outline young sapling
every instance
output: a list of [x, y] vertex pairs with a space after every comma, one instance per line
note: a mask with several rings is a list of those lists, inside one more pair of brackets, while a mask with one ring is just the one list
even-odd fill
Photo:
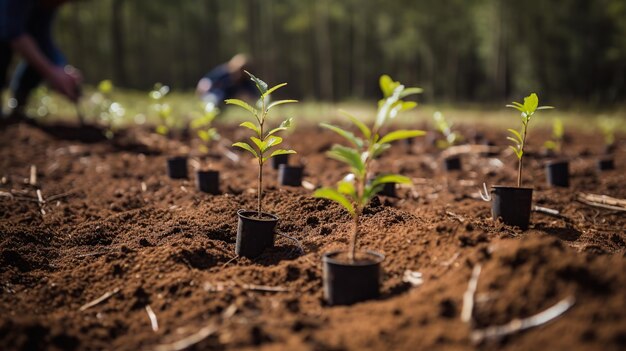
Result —
[[539, 100], [537, 94], [531, 93], [530, 95], [524, 98], [524, 103], [514, 102], [505, 106], [518, 110], [521, 114], [521, 120], [522, 126], [520, 131], [513, 129], [508, 129], [511, 135], [506, 138], [514, 143], [514, 145], [509, 146], [514, 152], [518, 159], [518, 172], [517, 187], [522, 188], [523, 159], [527, 136], [528, 129], [528, 125], [533, 116], [538, 110], [551, 109], [555, 107], [549, 106], [538, 106]]
[[445, 139], [439, 139], [435, 142], [437, 147], [443, 149], [453, 146], [460, 141], [461, 137], [456, 133], [451, 130], [452, 124], [447, 121], [444, 116], [440, 111], [433, 112], [433, 119], [435, 123], [435, 127], [444, 138]]
[[332, 130], [346, 139], [352, 146], [334, 145], [328, 153], [329, 157], [344, 163], [350, 167], [351, 174], [338, 183], [336, 188], [325, 187], [314, 192], [315, 197], [327, 199], [338, 203], [352, 216], [353, 224], [348, 253], [348, 259], [350, 263], [354, 263], [359, 231], [360, 218], [366, 205], [383, 187], [387, 183], [412, 183], [408, 177], [395, 174], [380, 174], [368, 183], [367, 178], [373, 161], [391, 146], [391, 142], [424, 135], [425, 131], [417, 130], [397, 130], [381, 136], [380, 131], [388, 122], [396, 117], [400, 112], [410, 110], [416, 107], [418, 103], [402, 100], [407, 97], [422, 92], [422, 89], [414, 87], [408, 88], [398, 82], [394, 81], [387, 75], [382, 75], [379, 81], [384, 98], [380, 100], [376, 118], [371, 128], [357, 118], [345, 112], [341, 112], [360, 130], [361, 136], [333, 125], [322, 123], [322, 127]]
[[281, 149], [273, 149], [277, 146], [282, 143], [283, 139], [275, 134], [288, 129], [292, 123], [292, 118], [283, 121], [278, 127], [268, 130], [266, 123], [268, 114], [274, 107], [284, 104], [297, 102], [297, 100], [278, 100], [273, 102], [269, 102], [270, 95], [277, 90], [287, 85], [287, 83], [282, 83], [269, 88], [267, 83], [256, 77], [249, 72], [245, 72], [255, 84], [259, 92], [260, 96], [254, 107], [242, 100], [238, 99], [229, 99], [225, 100], [226, 104], [239, 106], [249, 112], [253, 117], [252, 121], [247, 121], [240, 124], [241, 127], [247, 128], [253, 131], [254, 135], [250, 137], [250, 142], [237, 142], [232, 145], [250, 152], [254, 156], [258, 163], [258, 192], [257, 215], [260, 220], [262, 217], [262, 207], [263, 189], [262, 185], [263, 177], [263, 166], [267, 160], [278, 155], [291, 154], [295, 154], [295, 150]]
[[605, 151], [607, 153], [612, 153], [615, 149], [615, 130], [618, 125], [617, 119], [611, 118], [602, 118], [599, 122], [599, 126], [602, 133], [603, 134]]
[[112, 97], [114, 89], [113, 81], [107, 79], [100, 82], [97, 87], [97, 92], [91, 97], [90, 101], [96, 105], [98, 119], [105, 125], [105, 136], [109, 139], [113, 138], [126, 113], [126, 112], [120, 103], [114, 101]]
[[561, 154], [563, 140], [564, 136], [564, 126], [562, 121], [559, 117], [553, 120], [551, 139], [546, 141], [543, 146], [548, 150], [553, 152], [557, 154]]
[[215, 127], [211, 126], [219, 113], [219, 109], [210, 104], [206, 104], [204, 111], [191, 121], [190, 125], [192, 129], [196, 130], [197, 135], [203, 142], [199, 148], [201, 153], [209, 154], [212, 149], [213, 142], [220, 140], [220, 135]]
[[164, 135], [168, 135], [174, 123], [172, 116], [172, 110], [171, 106], [167, 103], [163, 102], [164, 97], [168, 94], [170, 90], [169, 86], [160, 83], [156, 83], [152, 91], [150, 91], [149, 96], [153, 101], [152, 108], [155, 111], [158, 118], [158, 124], [155, 130], [157, 134]]

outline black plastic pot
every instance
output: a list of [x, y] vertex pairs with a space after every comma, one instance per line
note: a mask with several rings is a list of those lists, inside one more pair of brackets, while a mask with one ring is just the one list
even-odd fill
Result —
[[289, 186], [301, 186], [302, 182], [304, 167], [300, 166], [290, 166], [286, 164], [280, 164], [278, 170], [278, 181], [280, 185]]
[[[378, 193], [378, 195], [386, 196], [391, 197], [397, 197], [396, 190], [396, 183], [384, 183], [382, 184], [382, 188]], [[369, 179], [368, 181], [368, 185], [370, 185], [373, 179]]]
[[382, 254], [370, 251], [367, 251], [368, 260], [351, 263], [342, 260], [338, 260], [337, 256], [342, 253], [341, 250], [324, 254], [322, 258], [323, 266], [323, 280], [324, 298], [329, 305], [350, 305], [361, 301], [378, 298], [380, 294], [379, 290], [381, 277], [381, 262], [385, 259]]
[[449, 171], [456, 171], [461, 170], [461, 160], [460, 156], [456, 155], [452, 156], [450, 156], [445, 158], [443, 161], [444, 170]]
[[179, 156], [175, 157], [167, 158], [167, 168], [168, 176], [173, 179], [184, 179], [188, 178], [187, 163], [187, 157]]
[[382, 190], [378, 193], [381, 195], [387, 196], [390, 197], [397, 197], [396, 190], [396, 183], [384, 183], [383, 186]]
[[251, 258], [259, 256], [266, 248], [270, 248], [274, 246], [275, 232], [274, 230], [279, 219], [277, 216], [267, 213], [262, 213], [262, 218], [257, 218], [258, 211], [246, 210], [241, 209], [236, 213], [239, 217], [236, 241], [236, 254], [240, 256]]
[[598, 160], [597, 166], [598, 170], [603, 171], [609, 170], [613, 170], [615, 169], [614, 160], [613, 158], [605, 158]]
[[504, 224], [520, 227], [523, 231], [527, 229], [529, 225], [532, 202], [532, 188], [524, 188], [497, 186], [491, 186], [492, 206], [492, 216], [494, 219], [501, 218]]
[[271, 158], [271, 165], [274, 170], [277, 170], [281, 164], [288, 164], [289, 154], [280, 154], [282, 155], [278, 155]]
[[199, 190], [206, 193], [213, 194], [220, 194], [219, 185], [219, 171], [208, 170], [206, 171], [196, 171], [196, 185]]
[[569, 187], [569, 161], [553, 161], [546, 163], [545, 168], [546, 172], [547, 182], [550, 186]]

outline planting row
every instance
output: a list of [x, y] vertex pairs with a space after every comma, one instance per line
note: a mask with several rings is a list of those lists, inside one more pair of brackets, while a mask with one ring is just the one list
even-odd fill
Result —
[[[324, 296], [330, 305], [343, 305], [378, 297], [383, 256], [380, 252], [359, 250], [359, 228], [363, 211], [373, 197], [380, 193], [395, 196], [395, 184], [411, 184], [410, 178], [396, 174], [380, 173], [372, 176], [372, 162], [383, 155], [394, 142], [426, 135], [423, 130], [395, 130], [385, 134], [386, 126], [401, 113], [415, 108], [417, 103], [405, 99], [423, 91], [419, 88], [405, 86], [385, 75], [379, 81], [383, 97], [379, 102], [376, 116], [371, 125], [344, 111], [340, 111], [352, 124], [357, 133], [323, 122], [321, 126], [343, 137], [347, 145], [335, 144], [327, 153], [328, 157], [346, 164], [350, 172], [334, 186], [316, 189], [313, 196], [336, 202], [350, 214], [353, 223], [347, 250], [328, 252], [322, 255]], [[284, 140], [278, 135], [292, 126], [292, 119], [287, 119], [274, 128], [268, 126], [268, 115], [275, 106], [298, 102], [294, 100], [270, 101], [271, 94], [288, 84], [282, 83], [273, 87], [246, 71], [259, 91], [259, 98], [254, 105], [239, 99], [226, 99], [226, 104], [235, 105], [247, 111], [251, 119], [239, 125], [253, 132], [247, 141], [234, 142], [233, 146], [250, 153], [258, 164], [257, 209], [239, 209], [236, 243], [236, 255], [252, 258], [259, 256], [265, 249], [273, 247], [278, 216], [263, 211], [263, 168], [269, 160], [273, 169], [278, 170], [279, 185], [298, 186], [302, 184], [303, 167], [288, 165], [289, 155], [297, 152], [279, 147]], [[520, 129], [508, 129], [512, 149], [518, 160], [517, 186], [492, 186], [489, 194], [482, 195], [491, 202], [493, 218], [525, 230], [529, 226], [533, 189], [523, 186], [522, 179], [529, 124], [539, 111], [554, 108], [550, 106], [540, 106], [538, 97], [534, 92], [521, 101], [506, 106], [518, 110], [520, 117]], [[569, 164], [567, 160], [557, 160], [546, 163], [547, 182], [554, 186], [569, 187]], [[439, 112], [434, 116], [438, 131], [445, 137], [435, 142], [439, 148], [451, 148], [461, 140], [460, 136], [453, 132], [450, 125]], [[219, 193], [219, 172], [214, 170], [199, 170], [195, 178], [199, 191], [215, 194]], [[211, 108], [197, 127], [202, 126], [199, 136], [210, 145], [219, 133], [210, 125], [218, 111]], [[188, 178], [187, 158], [178, 156], [167, 160], [168, 173], [171, 178]], [[558, 152], [563, 138], [563, 128], [560, 122], [554, 126], [553, 140], [546, 144], [549, 150]], [[453, 171], [461, 168], [461, 160], [457, 154], [444, 158], [444, 170]], [[613, 169], [613, 161], [609, 158], [598, 163], [599, 170]], [[485, 155], [490, 156], [490, 148], [486, 147]], [[162, 90], [159, 96], [168, 93]]]

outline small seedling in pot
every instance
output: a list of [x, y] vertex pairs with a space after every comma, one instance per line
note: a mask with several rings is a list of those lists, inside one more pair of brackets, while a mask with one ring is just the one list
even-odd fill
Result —
[[96, 93], [91, 96], [90, 100], [96, 107], [98, 118], [105, 127], [105, 135], [108, 139], [112, 139], [123, 121], [126, 111], [120, 103], [114, 101], [113, 97], [114, 86], [111, 80], [103, 80], [98, 84]]
[[220, 136], [216, 128], [212, 125], [215, 119], [219, 114], [219, 109], [211, 105], [207, 105], [204, 109], [204, 111], [191, 121], [190, 125], [193, 130], [196, 130], [197, 136], [201, 139], [202, 143], [198, 150], [204, 154], [209, 154], [212, 149], [213, 142], [220, 140]]
[[561, 119], [558, 118], [553, 120], [551, 139], [546, 141], [544, 144], [544, 148], [553, 154], [561, 154], [562, 146], [564, 135], [564, 127], [563, 123]]
[[[275, 149], [284, 140], [276, 134], [289, 128], [292, 122], [291, 118], [283, 121], [278, 127], [271, 129], [267, 126], [267, 115], [274, 107], [284, 104], [297, 102], [297, 100], [278, 100], [270, 103], [270, 95], [279, 89], [287, 85], [287, 83], [282, 83], [270, 88], [266, 82], [245, 71], [258, 89], [260, 96], [255, 107], [240, 99], [225, 99], [226, 104], [239, 106], [249, 112], [253, 119], [242, 123], [239, 125], [253, 131], [254, 135], [250, 137], [250, 142], [237, 142], [232, 145], [252, 153], [258, 164], [257, 205], [257, 211], [238, 210], [239, 220], [239, 225], [237, 237], [237, 254], [252, 257], [259, 255], [265, 248], [273, 246], [274, 228], [278, 220], [276, 216], [262, 212], [263, 190], [263, 167], [266, 161], [278, 155], [295, 154], [295, 150]], [[258, 225], [258, 229], [247, 226]]]
[[[334, 125], [322, 123], [321, 126], [335, 132], [346, 139], [351, 146], [334, 145], [328, 153], [329, 157], [344, 163], [349, 166], [351, 173], [334, 188], [322, 188], [315, 191], [314, 196], [334, 201], [341, 205], [352, 217], [353, 225], [346, 258], [342, 261], [340, 252], [327, 253], [324, 257], [325, 297], [332, 304], [348, 304], [377, 296], [379, 287], [379, 270], [382, 254], [368, 252], [357, 255], [357, 248], [360, 219], [364, 209], [369, 202], [383, 187], [387, 183], [411, 183], [410, 179], [404, 176], [393, 174], [380, 174], [368, 183], [367, 179], [372, 162], [391, 146], [391, 142], [424, 135], [424, 130], [397, 130], [384, 135], [379, 134], [381, 129], [401, 112], [414, 109], [418, 103], [401, 100], [407, 97], [421, 92], [421, 88], [407, 88], [398, 82], [393, 81], [389, 76], [383, 75], [380, 79], [380, 86], [384, 96], [380, 103], [374, 124], [371, 128], [354, 116], [344, 113], [351, 122], [359, 129], [361, 137]], [[363, 269], [369, 277], [359, 277], [358, 269]], [[341, 266], [334, 274], [328, 271]], [[367, 278], [362, 281], [356, 281], [357, 278]]]
[[[441, 149], [447, 149], [461, 140], [461, 136], [451, 130], [452, 124], [447, 121], [442, 113], [437, 110], [433, 115], [433, 119], [437, 130], [443, 137], [443, 139], [436, 139], [436, 146]], [[461, 160], [459, 155], [451, 155], [444, 158], [444, 167], [447, 171], [460, 170], [461, 168]]]
[[[569, 187], [569, 163], [566, 159], [549, 160], [545, 165], [547, 183], [552, 186]], [[561, 155], [562, 145], [564, 138], [564, 127], [561, 119], [558, 118], [554, 120], [552, 130], [552, 138], [544, 143], [544, 147], [548, 156], [552, 156]]]
[[610, 154], [614, 152], [616, 148], [615, 137], [615, 131], [618, 126], [618, 120], [614, 118], [602, 118], [599, 122], [599, 126], [604, 138], [604, 150], [606, 154]]
[[[211, 125], [219, 113], [219, 110], [211, 104], [205, 106], [203, 113], [191, 121], [191, 128], [196, 130], [198, 137], [203, 141], [199, 148], [202, 153], [209, 154], [212, 149], [213, 143], [221, 138], [216, 128]], [[201, 168], [196, 171], [196, 182], [197, 188], [201, 191], [213, 194], [219, 193], [219, 171], [215, 170]]]
[[521, 127], [520, 131], [513, 129], [508, 129], [510, 136], [506, 138], [515, 144], [509, 147], [513, 150], [518, 160], [518, 166], [517, 187], [492, 186], [492, 214], [494, 218], [501, 218], [505, 224], [517, 226], [523, 229], [527, 229], [529, 223], [532, 200], [532, 188], [522, 188], [523, 159], [527, 138], [529, 122], [538, 110], [549, 109], [554, 108], [550, 106], [539, 106], [539, 100], [537, 94], [533, 93], [524, 98], [524, 103], [515, 102], [506, 106], [518, 110], [521, 115]]
[[522, 126], [520, 131], [513, 129], [508, 129], [511, 135], [506, 138], [514, 143], [510, 147], [514, 152], [518, 159], [518, 172], [517, 187], [522, 187], [523, 159], [527, 136], [528, 129], [528, 125], [533, 116], [538, 110], [551, 109], [555, 107], [549, 106], [538, 106], [538, 97], [534, 92], [532, 94], [524, 98], [524, 104], [517, 102], [512, 102], [512, 104], [505, 106], [518, 110], [521, 114], [521, 120]]
[[168, 135], [170, 131], [174, 124], [174, 120], [172, 114], [172, 110], [171, 106], [163, 101], [164, 97], [168, 94], [170, 90], [169, 86], [160, 83], [156, 83], [152, 91], [150, 91], [149, 96], [154, 102], [151, 106], [152, 110], [155, 112], [158, 119], [158, 124], [155, 129], [156, 132], [161, 135]]

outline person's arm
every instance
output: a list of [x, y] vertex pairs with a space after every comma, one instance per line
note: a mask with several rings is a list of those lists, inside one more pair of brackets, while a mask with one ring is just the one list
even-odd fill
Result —
[[75, 102], [79, 95], [79, 91], [78, 87], [79, 81], [78, 77], [70, 73], [65, 71], [63, 67], [56, 66], [46, 58], [38, 47], [36, 43], [30, 35], [24, 33], [10, 40], [12, 49], [17, 52], [42, 75], [42, 77], [50, 83], [52, 87]]

